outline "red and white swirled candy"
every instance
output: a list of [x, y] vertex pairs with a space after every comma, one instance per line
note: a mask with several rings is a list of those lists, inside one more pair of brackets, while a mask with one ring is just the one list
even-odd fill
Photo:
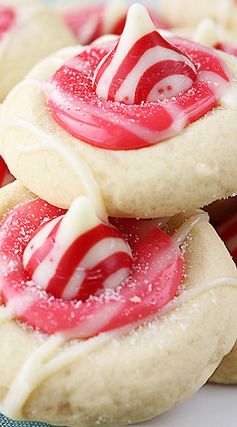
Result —
[[223, 240], [232, 256], [236, 264], [237, 264], [237, 213], [235, 213], [230, 216], [217, 225], [216, 229], [222, 240]]
[[15, 11], [12, 8], [5, 5], [0, 5], [0, 40], [4, 34], [12, 28], [15, 23], [16, 17]]
[[[174, 97], [140, 104], [128, 105], [121, 102], [114, 102], [98, 96], [93, 87], [93, 81], [96, 70], [103, 58], [105, 62], [111, 50], [115, 48], [116, 44], [114, 40], [103, 44], [90, 47], [75, 57], [71, 59], [56, 72], [46, 87], [46, 96], [53, 119], [69, 133], [80, 140], [100, 148], [115, 150], [127, 150], [143, 148], [156, 144], [180, 133], [182, 129], [202, 117], [220, 104], [221, 96], [232, 80], [229, 71], [216, 51], [187, 40], [171, 37], [167, 40], [186, 57], [190, 58], [197, 72], [196, 79], [189, 90], [183, 92]], [[139, 94], [139, 99], [148, 97], [146, 94]], [[153, 80], [153, 76], [146, 75], [147, 81]], [[144, 88], [149, 87], [149, 82], [147, 87], [144, 83]]]
[[[100, 37], [107, 34], [111, 34], [120, 35], [123, 31], [126, 19], [127, 8], [127, 4], [121, 0], [111, 0], [105, 3], [75, 8], [75, 7], [68, 11], [64, 12], [63, 18], [66, 24], [76, 37], [79, 43], [84, 44], [88, 44]], [[169, 27], [167, 23], [160, 17], [154, 9], [149, 8], [149, 12], [152, 20], [156, 28], [161, 28], [165, 29]]]
[[182, 278], [183, 266], [181, 252], [174, 239], [159, 229], [154, 221], [115, 219], [113, 223], [128, 243], [132, 251], [133, 257], [133, 264], [127, 281], [119, 287], [95, 296], [90, 296], [86, 301], [68, 300], [54, 297], [36, 284], [29, 276], [23, 266], [23, 254], [34, 234], [46, 221], [50, 221], [64, 214], [62, 210], [52, 206], [39, 199], [16, 208], [12, 211], [1, 225], [0, 230], [0, 295], [4, 304], [13, 310], [16, 318], [28, 325], [46, 334], [53, 334], [59, 332], [67, 333], [67, 337], [84, 338], [94, 336], [100, 333], [144, 321], [157, 314], [159, 310], [169, 302], [179, 292], [179, 288]]
[[195, 67], [188, 57], [166, 40], [158, 33], [145, 8], [141, 5], [135, 4], [129, 10], [124, 31], [119, 41], [109, 54], [102, 59], [96, 70], [93, 81], [93, 86], [98, 96], [108, 100], [120, 102], [127, 104], [139, 104], [143, 102], [151, 102], [173, 97], [185, 92], [192, 87], [197, 75]]
[[132, 264], [132, 257], [130, 248], [119, 231], [110, 225], [101, 222], [96, 215], [90, 201], [83, 196], [74, 201], [66, 215], [57, 218], [44, 224], [36, 233], [30, 241], [25, 250], [23, 260], [24, 266], [29, 275], [35, 283], [57, 298], [84, 300], [108, 288], [114, 288], [118, 286], [128, 277]]

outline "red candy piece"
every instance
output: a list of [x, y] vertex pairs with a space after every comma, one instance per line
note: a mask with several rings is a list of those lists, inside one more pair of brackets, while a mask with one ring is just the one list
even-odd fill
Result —
[[0, 38], [8, 31], [12, 28], [15, 23], [16, 16], [14, 10], [8, 6], [0, 5]]
[[121, 233], [116, 228], [102, 222], [97, 218], [93, 206], [87, 198], [81, 197], [74, 201], [67, 214], [54, 220], [48, 222], [38, 229], [30, 241], [24, 253], [23, 262], [26, 270], [33, 281], [55, 297], [70, 300], [74, 299], [86, 301], [91, 295], [96, 295], [108, 288], [114, 288], [118, 286], [128, 277], [132, 264], [131, 252]]
[[[67, 25], [78, 39], [79, 43], [84, 44], [89, 44], [98, 38], [104, 35], [109, 33], [111, 34], [120, 35], [123, 31], [126, 19], [126, 14], [121, 13], [121, 16], [118, 16], [114, 23], [106, 30], [104, 23], [107, 4], [102, 4], [98, 5], [92, 5], [75, 10], [64, 13], [64, 20]], [[156, 27], [157, 28], [167, 29], [169, 26], [163, 19], [159, 17], [154, 9], [149, 9], [150, 16]]]
[[182, 270], [183, 266], [180, 250], [173, 239], [168, 235], [155, 226], [154, 221], [125, 220], [115, 220], [116, 226], [128, 241], [133, 254], [133, 266], [129, 277], [126, 283], [118, 288], [96, 297], [91, 297], [84, 302], [80, 301], [69, 301], [55, 298], [38, 288], [34, 282], [30, 280], [23, 267], [22, 259], [24, 251], [33, 234], [46, 220], [50, 220], [62, 214], [61, 210], [46, 203], [41, 200], [37, 200], [26, 204], [13, 210], [4, 222], [0, 230], [0, 256], [1, 260], [0, 279], [0, 291], [4, 304], [14, 309], [17, 318], [23, 322], [47, 334], [53, 334], [59, 332], [68, 332], [69, 336], [79, 338], [86, 338], [96, 335], [101, 332], [107, 331], [144, 321], [155, 314], [177, 294], [182, 277]]
[[236, 213], [229, 216], [217, 225], [216, 229], [221, 238], [225, 243], [234, 260], [237, 266], [237, 213]]
[[108, 101], [98, 97], [92, 87], [92, 80], [96, 69], [102, 58], [111, 50], [111, 43], [89, 48], [77, 56], [71, 59], [56, 72], [48, 86], [46, 95], [53, 118], [69, 133], [79, 139], [97, 147], [114, 150], [126, 150], [142, 148], [155, 144], [176, 135], [186, 126], [202, 117], [213, 108], [218, 106], [221, 87], [230, 82], [231, 78], [222, 60], [216, 55], [215, 51], [186, 40], [179, 38], [171, 38], [170, 42], [191, 59], [197, 70], [197, 79], [190, 90], [174, 98], [137, 105], [127, 105], [120, 103]]

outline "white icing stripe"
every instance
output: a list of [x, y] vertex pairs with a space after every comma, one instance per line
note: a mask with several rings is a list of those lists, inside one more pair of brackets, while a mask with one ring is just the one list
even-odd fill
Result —
[[[22, 411], [30, 396], [40, 385], [44, 381], [78, 359], [99, 348], [114, 339], [130, 331], [126, 327], [126, 330], [117, 330], [110, 333], [106, 333], [86, 341], [69, 345], [54, 357], [47, 361], [65, 342], [65, 338], [61, 335], [56, 335], [51, 337], [42, 345], [38, 349], [34, 351], [25, 363], [12, 384], [2, 406], [2, 412], [7, 416], [13, 419], [24, 419]], [[177, 309], [181, 306], [205, 292], [213, 290], [219, 287], [232, 286], [237, 287], [237, 277], [227, 276], [219, 278], [207, 283], [202, 284], [191, 289], [184, 290], [180, 296], [176, 298], [159, 312], [157, 317], [161, 318], [167, 315], [172, 311]]]
[[175, 298], [162, 309], [159, 311], [158, 317], [160, 318], [168, 314], [172, 311], [177, 309], [181, 306], [189, 302], [190, 299], [193, 299], [198, 297], [202, 294], [209, 291], [215, 290], [216, 288], [229, 286], [237, 288], [237, 277], [231, 276], [224, 276], [214, 279], [207, 283], [203, 283], [195, 286], [191, 289], [188, 289], [188, 284], [186, 289], [182, 290], [181, 294]]
[[30, 356], [14, 381], [11, 386], [7, 396], [1, 408], [4, 414], [13, 419], [24, 419], [22, 412], [24, 406], [32, 392], [45, 380], [69, 364], [82, 356], [91, 352], [112, 339], [119, 333], [105, 334], [87, 341], [69, 345], [57, 356], [47, 362], [51, 355], [63, 345], [65, 341], [64, 337], [59, 335], [50, 337], [47, 341], [34, 352]]
[[177, 231], [173, 234], [172, 238], [176, 240], [178, 246], [182, 245], [192, 230], [195, 226], [202, 222], [209, 222], [209, 217], [207, 213], [203, 211], [201, 211], [201, 212], [187, 219]]
[[24, 147], [19, 144], [17, 151], [21, 154], [43, 151], [48, 150], [53, 150], [63, 157], [64, 160], [71, 166], [75, 173], [80, 179], [88, 196], [93, 203], [95, 207], [98, 217], [103, 220], [107, 221], [107, 215], [99, 186], [94, 177], [88, 165], [83, 160], [76, 157], [74, 152], [70, 148], [63, 145], [60, 139], [43, 130], [29, 122], [16, 117], [4, 123], [2, 131], [5, 132], [12, 127], [24, 129], [31, 134], [39, 138], [40, 142], [39, 146]]

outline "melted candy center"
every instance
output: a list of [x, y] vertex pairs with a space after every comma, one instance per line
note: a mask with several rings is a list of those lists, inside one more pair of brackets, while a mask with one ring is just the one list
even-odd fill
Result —
[[99, 46], [93, 46], [85, 50], [77, 56], [71, 59], [56, 72], [46, 87], [46, 95], [49, 107], [52, 115], [59, 125], [76, 138], [97, 147], [112, 150], [132, 150], [151, 146], [179, 134], [183, 128], [202, 117], [212, 109], [218, 106], [221, 95], [231, 81], [230, 73], [221, 59], [214, 50], [180, 38], [171, 38], [172, 44], [190, 58], [197, 71], [197, 77], [191, 89], [175, 97], [141, 104], [127, 105], [123, 103], [110, 101], [97, 96], [92, 86], [95, 71], [101, 61], [114, 47], [116, 42], [112, 41], [104, 43]]
[[[159, 229], [154, 221], [134, 220], [124, 220], [118, 219], [113, 221], [118, 234], [126, 241], [131, 249], [133, 258], [132, 267], [126, 281], [115, 289], [104, 290], [98, 295], [91, 296], [84, 301], [68, 300], [59, 297], [55, 297], [40, 286], [32, 279], [23, 267], [23, 257], [31, 246], [37, 233], [45, 233], [44, 224], [52, 226], [52, 221], [57, 221], [65, 212], [40, 200], [36, 200], [14, 209], [2, 224], [0, 231], [0, 294], [5, 305], [13, 310], [15, 317], [30, 326], [47, 334], [53, 334], [59, 332], [65, 332], [69, 338], [87, 338], [103, 332], [143, 322], [153, 316], [177, 294], [182, 278], [183, 265], [180, 250], [175, 241], [168, 235]], [[43, 267], [47, 284], [48, 270], [46, 262]], [[74, 258], [75, 252], [67, 258], [71, 262]], [[60, 289], [60, 276], [57, 283]], [[37, 242], [39, 246], [42, 235]], [[29, 263], [28, 256], [24, 262]], [[46, 234], [50, 233], [49, 227]], [[74, 266], [78, 265], [77, 261]]]

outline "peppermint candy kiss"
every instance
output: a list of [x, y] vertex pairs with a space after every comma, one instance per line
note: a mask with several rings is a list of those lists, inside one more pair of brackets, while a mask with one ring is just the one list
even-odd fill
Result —
[[130, 7], [128, 12], [126, 24], [120, 40], [116, 45], [100, 62], [94, 74], [93, 85], [97, 95], [105, 99], [120, 102], [127, 104], [139, 104], [146, 101], [151, 102], [173, 97], [185, 92], [192, 87], [197, 75], [195, 67], [189, 58], [178, 49], [162, 37], [156, 29], [145, 7], [140, 4], [135, 4]]
[[24, 251], [23, 262], [25, 269], [37, 285], [56, 297], [68, 300], [76, 299], [85, 300], [91, 295], [95, 295], [107, 288], [113, 288], [118, 286], [128, 277], [132, 263], [131, 250], [117, 229], [100, 221], [96, 215], [92, 203], [85, 197], [81, 197], [75, 200], [66, 214], [48, 222], [38, 229]]

